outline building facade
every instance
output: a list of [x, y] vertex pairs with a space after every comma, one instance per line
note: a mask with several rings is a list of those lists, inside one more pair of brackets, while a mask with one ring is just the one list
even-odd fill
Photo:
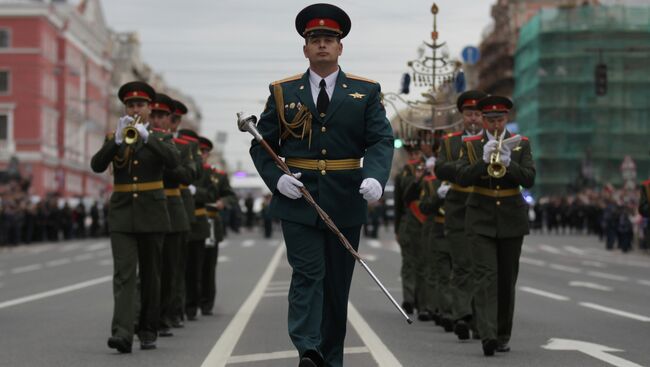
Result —
[[[621, 163], [634, 161], [640, 177], [647, 177], [650, 173], [650, 150], [647, 145], [650, 131], [650, 48], [643, 45], [650, 45], [650, 7], [598, 6], [587, 6], [571, 9], [544, 9], [522, 28], [516, 53], [514, 99], [518, 109], [519, 130], [530, 139], [538, 172], [535, 189], [542, 194], [561, 193], [577, 189], [582, 185], [604, 185], [610, 183], [618, 186], [623, 185], [625, 166]], [[606, 93], [596, 94], [595, 68], [599, 64], [605, 64], [607, 69]]]

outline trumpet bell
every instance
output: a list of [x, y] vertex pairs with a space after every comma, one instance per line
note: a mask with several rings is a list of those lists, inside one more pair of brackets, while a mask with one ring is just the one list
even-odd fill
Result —
[[493, 162], [488, 165], [487, 170], [488, 175], [494, 178], [502, 178], [506, 173], [506, 168], [502, 163], [498, 162]]

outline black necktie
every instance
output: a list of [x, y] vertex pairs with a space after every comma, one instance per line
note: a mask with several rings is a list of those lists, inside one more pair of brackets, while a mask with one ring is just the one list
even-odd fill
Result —
[[329, 103], [329, 98], [326, 91], [326, 83], [324, 79], [321, 79], [320, 84], [320, 91], [317, 98], [317, 109], [320, 114], [325, 114], [327, 110]]

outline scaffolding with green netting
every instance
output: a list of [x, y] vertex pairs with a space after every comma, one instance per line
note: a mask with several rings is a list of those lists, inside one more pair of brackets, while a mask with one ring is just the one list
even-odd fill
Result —
[[[637, 164], [638, 175], [642, 178], [650, 174], [650, 8], [614, 6], [582, 6], [569, 9], [545, 9], [532, 18], [520, 31], [515, 60], [515, 89], [513, 98], [516, 106], [519, 131], [530, 139], [537, 170], [535, 194], [565, 193], [585, 185], [622, 184], [620, 165], [625, 156], [630, 155]], [[606, 89], [604, 95], [597, 95], [595, 77], [597, 64], [606, 64]]]

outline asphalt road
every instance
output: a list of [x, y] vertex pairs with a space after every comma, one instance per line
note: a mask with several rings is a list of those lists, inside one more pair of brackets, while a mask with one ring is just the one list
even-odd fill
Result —
[[[0, 249], [0, 366], [230, 366], [297, 366], [296, 357], [286, 331], [287, 298], [290, 270], [279, 234], [267, 241], [256, 232], [232, 235], [222, 244], [218, 268], [218, 295], [215, 315], [186, 323], [185, 329], [176, 329], [173, 338], [160, 338], [156, 351], [140, 351], [135, 343], [132, 355], [119, 355], [106, 347], [112, 309], [111, 277], [112, 265], [110, 245], [106, 238], [60, 243], [52, 243]], [[419, 367], [432, 366], [650, 366], [648, 343], [650, 335], [650, 256], [638, 253], [624, 254], [606, 251], [595, 237], [560, 235], [532, 235], [527, 237], [522, 255], [511, 352], [485, 359], [478, 341], [461, 342], [430, 322], [416, 322], [408, 326], [361, 267], [357, 266], [351, 294], [345, 366]], [[401, 301], [399, 273], [400, 254], [392, 235], [387, 230], [379, 240], [362, 239], [360, 251], [372, 269], [397, 299]]]

